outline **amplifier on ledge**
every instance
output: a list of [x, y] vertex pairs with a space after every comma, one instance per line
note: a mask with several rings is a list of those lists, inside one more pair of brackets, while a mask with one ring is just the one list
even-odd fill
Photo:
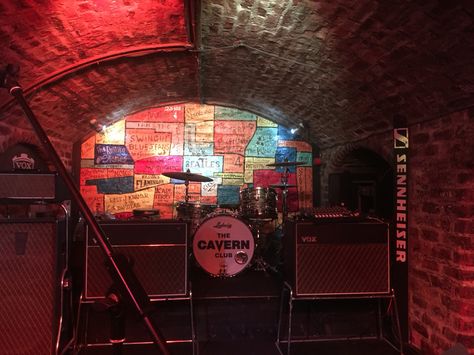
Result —
[[[188, 262], [187, 227], [186, 223], [173, 220], [145, 221], [114, 221], [100, 222], [100, 225], [113, 248], [114, 252], [125, 255], [130, 261], [133, 272], [151, 299], [185, 296], [188, 294]], [[106, 297], [112, 285], [112, 279], [105, 266], [105, 258], [102, 251], [95, 241], [92, 234], [87, 230], [85, 244], [85, 280], [84, 299], [89, 300], [100, 299]]]
[[283, 253], [286, 278], [294, 290], [295, 297], [312, 297], [366, 295], [388, 294], [390, 290], [389, 243], [389, 229], [388, 224], [375, 220], [346, 221], [334, 219], [329, 223], [301, 222], [291, 221], [287, 222], [283, 239]]
[[62, 179], [55, 173], [38, 173], [0, 172], [0, 202], [22, 202], [29, 203], [33, 201], [40, 201], [59, 202], [69, 199], [67, 188]]

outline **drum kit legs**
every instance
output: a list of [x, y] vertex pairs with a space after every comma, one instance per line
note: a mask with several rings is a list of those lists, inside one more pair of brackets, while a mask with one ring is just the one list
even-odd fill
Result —
[[[189, 202], [189, 181], [204, 182], [212, 181], [212, 179], [198, 174], [190, 173], [189, 169], [185, 172], [165, 172], [161, 175], [180, 180], [184, 180], [185, 186], [185, 200], [177, 204], [177, 218], [189, 222], [193, 248], [192, 254], [199, 266], [212, 276], [221, 277], [231, 277], [250, 267], [259, 271], [277, 271], [277, 266], [267, 261], [267, 254], [279, 252], [275, 245], [284, 230], [284, 226], [288, 216], [287, 196], [289, 188], [297, 186], [288, 184], [289, 176], [289, 167], [304, 164], [303, 162], [289, 162], [287, 159], [283, 162], [268, 164], [268, 166], [281, 167], [285, 168], [281, 176], [281, 183], [272, 185], [268, 188], [260, 187], [248, 187], [240, 191], [240, 204], [237, 211], [219, 210], [218, 205], [203, 204], [199, 202]], [[275, 227], [275, 222], [278, 218], [277, 205], [277, 194], [275, 189], [282, 189], [282, 222], [279, 227]]]

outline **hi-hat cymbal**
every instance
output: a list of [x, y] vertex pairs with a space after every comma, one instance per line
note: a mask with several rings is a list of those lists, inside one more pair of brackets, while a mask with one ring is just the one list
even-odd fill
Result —
[[210, 178], [202, 175], [188, 172], [163, 172], [162, 175], [175, 179], [187, 181], [200, 182], [209, 182], [214, 180]]
[[305, 162], [291, 161], [285, 161], [283, 162], [277, 162], [269, 164], [267, 164], [267, 166], [276, 167], [293, 166], [301, 165], [305, 164]]
[[279, 188], [283, 189], [295, 187], [297, 186], [293, 184], [273, 184], [275, 185], [270, 185], [270, 187], [275, 188]]

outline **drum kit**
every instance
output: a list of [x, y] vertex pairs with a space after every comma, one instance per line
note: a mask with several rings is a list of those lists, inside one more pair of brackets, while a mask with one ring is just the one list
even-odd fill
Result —
[[305, 164], [301, 162], [284, 160], [286, 161], [268, 164], [268, 166], [286, 168], [281, 175], [281, 183], [265, 187], [248, 187], [240, 190], [240, 204], [236, 206], [221, 206], [193, 201], [189, 201], [189, 182], [209, 182], [214, 180], [208, 177], [190, 172], [163, 172], [162, 175], [185, 182], [185, 200], [177, 203], [176, 208], [177, 218], [189, 223], [192, 237], [192, 255], [199, 266], [210, 275], [216, 277], [232, 277], [251, 266], [264, 271], [270, 267], [264, 260], [263, 256], [266, 245], [265, 226], [278, 219], [277, 204], [277, 193], [275, 189], [282, 189], [282, 228], [287, 218], [287, 197], [288, 189], [296, 186], [288, 184], [289, 167]]

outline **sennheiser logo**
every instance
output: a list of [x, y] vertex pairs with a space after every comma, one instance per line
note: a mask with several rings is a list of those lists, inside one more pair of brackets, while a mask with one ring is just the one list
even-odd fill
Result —
[[398, 128], [394, 129], [394, 148], [397, 149], [404, 149], [408, 148], [408, 141], [409, 143], [408, 136], [408, 128]]
[[19, 155], [21, 156], [14, 156], [12, 159], [13, 169], [30, 170], [34, 169], [35, 165], [35, 160], [31, 157], [29, 157], [27, 153], [23, 153]]

